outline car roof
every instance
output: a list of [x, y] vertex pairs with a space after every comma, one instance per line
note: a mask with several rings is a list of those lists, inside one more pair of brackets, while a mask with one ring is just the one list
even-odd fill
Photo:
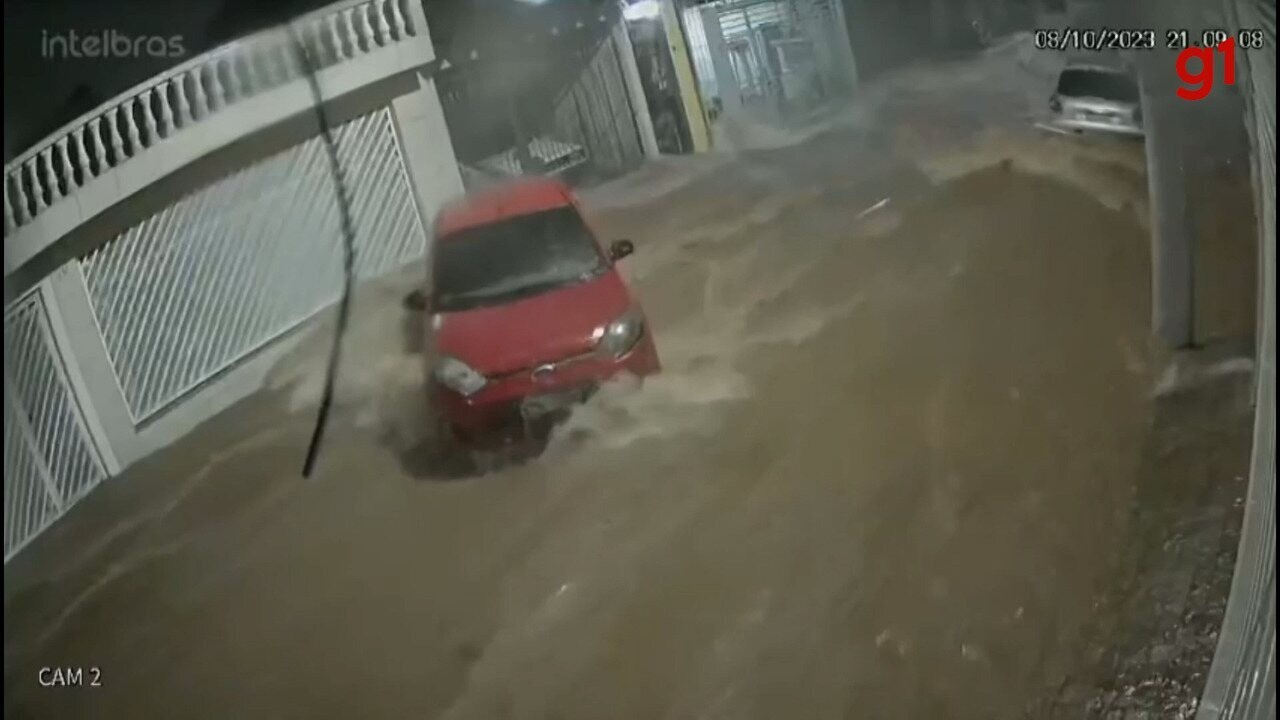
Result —
[[508, 218], [564, 207], [572, 203], [571, 189], [564, 182], [550, 178], [530, 178], [505, 183], [470, 194], [445, 206], [438, 215], [435, 224], [436, 237], [448, 235], [467, 228], [491, 223]]

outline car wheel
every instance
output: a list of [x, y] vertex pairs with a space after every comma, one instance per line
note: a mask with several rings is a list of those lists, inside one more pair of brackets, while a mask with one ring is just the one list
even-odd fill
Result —
[[433, 455], [439, 472], [447, 478], [459, 479], [475, 475], [476, 467], [472, 452], [460, 442], [446, 422], [438, 420], [436, 424], [433, 443], [434, 449]]

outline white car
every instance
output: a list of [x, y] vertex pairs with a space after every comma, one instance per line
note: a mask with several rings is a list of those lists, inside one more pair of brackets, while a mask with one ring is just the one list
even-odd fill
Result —
[[1138, 84], [1128, 71], [1118, 68], [1094, 65], [1070, 64], [1060, 74], [1056, 89], [1049, 102], [1054, 127], [1077, 132], [1093, 131], [1141, 137], [1144, 133]]

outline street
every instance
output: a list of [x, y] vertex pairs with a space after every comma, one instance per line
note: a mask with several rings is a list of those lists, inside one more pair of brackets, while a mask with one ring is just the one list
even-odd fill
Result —
[[[611, 385], [578, 410], [539, 460], [469, 480], [442, 477], [422, 454], [421, 364], [399, 300], [420, 269], [361, 293], [345, 347], [338, 408], [313, 481], [299, 475], [323, 371], [326, 325], [304, 338], [261, 393], [103, 487], [6, 569], [5, 708], [19, 717], [860, 718], [1020, 718], [1066, 680], [1090, 668], [1089, 641], [1125, 548], [1139, 541], [1128, 516], [1152, 414], [1148, 247], [1142, 144], [1041, 133], [1031, 122], [1042, 78], [1023, 70], [1009, 53], [904, 74], [808, 129], [758, 133], [739, 151], [669, 159], [583, 193], [584, 206], [605, 239], [631, 238], [637, 250], [621, 267], [648, 311], [665, 371], [642, 386]], [[34, 681], [40, 666], [100, 667], [101, 688], [42, 688]]]

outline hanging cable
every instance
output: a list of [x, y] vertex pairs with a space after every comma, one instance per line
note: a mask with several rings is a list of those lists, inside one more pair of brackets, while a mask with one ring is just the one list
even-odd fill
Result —
[[338, 155], [337, 144], [325, 109], [317, 75], [317, 65], [291, 23], [287, 28], [297, 61], [307, 78], [312, 95], [315, 115], [335, 186], [335, 200], [338, 206], [342, 247], [342, 286], [337, 308], [335, 328], [326, 368], [323, 387], [314, 428], [308, 446], [302, 469], [303, 478], [311, 478], [331, 412], [336, 382], [341, 362], [342, 344], [349, 317], [355, 265], [354, 227], [342, 164]]

